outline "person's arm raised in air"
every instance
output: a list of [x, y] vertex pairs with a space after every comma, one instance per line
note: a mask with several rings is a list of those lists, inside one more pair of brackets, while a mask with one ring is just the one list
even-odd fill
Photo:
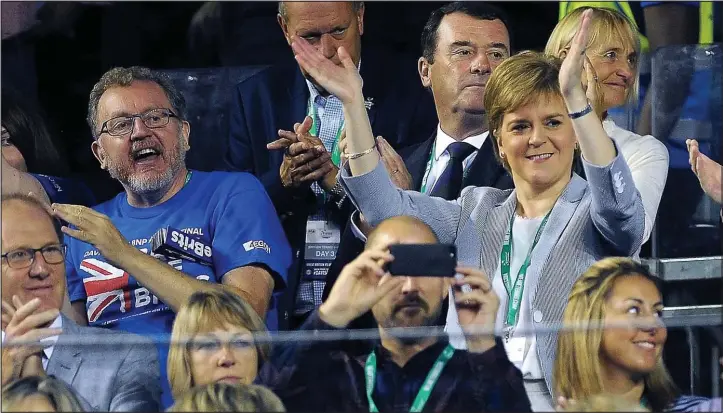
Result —
[[460, 201], [446, 201], [441, 198], [430, 197], [414, 191], [402, 191], [395, 186], [381, 161], [364, 103], [361, 78], [348, 53], [341, 47], [337, 50], [343, 66], [337, 66], [302, 38], [294, 37], [292, 41], [292, 48], [299, 64], [318, 84], [342, 101], [344, 114], [346, 137], [346, 156], [349, 163], [342, 168], [341, 177], [347, 194], [372, 227], [387, 218], [399, 215], [408, 215], [417, 217], [430, 226], [438, 236], [441, 242], [454, 242], [461, 214]]
[[593, 10], [587, 10], [581, 17], [580, 27], [574, 38], [569, 52], [560, 69], [559, 80], [561, 92], [570, 115], [582, 154], [583, 162], [593, 202], [590, 209], [591, 218], [598, 232], [611, 248], [611, 252], [620, 255], [631, 255], [641, 246], [645, 225], [645, 212], [640, 195], [635, 187], [632, 175], [623, 157], [616, 148], [614, 142], [606, 133], [599, 118], [588, 102], [595, 99], [590, 90], [586, 92], [583, 88], [583, 70], [589, 85], [593, 77], [590, 65], [585, 56], [585, 47], [588, 43], [589, 27]]

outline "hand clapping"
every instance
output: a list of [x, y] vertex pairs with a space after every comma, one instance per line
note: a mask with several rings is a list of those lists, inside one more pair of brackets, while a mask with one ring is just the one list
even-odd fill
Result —
[[700, 152], [699, 145], [695, 139], [687, 139], [686, 144], [689, 154], [689, 162], [692, 170], [698, 178], [702, 188], [706, 194], [712, 198], [716, 203], [721, 204], [722, 200], [722, 190], [721, 186], [723, 175], [723, 167], [719, 164], [704, 154]]
[[294, 124], [294, 131], [278, 130], [279, 139], [266, 145], [268, 150], [285, 150], [280, 170], [280, 176], [282, 183], [285, 187], [299, 188], [303, 185], [308, 185], [323, 178], [328, 174], [337, 170], [333, 164], [331, 155], [325, 148], [323, 143], [318, 137], [311, 135], [310, 131], [313, 121], [311, 117], [307, 116], [302, 123]]

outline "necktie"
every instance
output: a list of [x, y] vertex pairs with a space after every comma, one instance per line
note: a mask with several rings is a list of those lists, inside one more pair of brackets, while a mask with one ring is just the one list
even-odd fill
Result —
[[47, 371], [47, 367], [49, 362], [49, 359], [47, 354], [45, 350], [44, 350], [40, 352], [41, 356], [41, 362], [44, 370]]
[[430, 194], [432, 196], [441, 197], [445, 199], [450, 200], [458, 198], [462, 188], [463, 174], [464, 172], [463, 161], [477, 149], [470, 144], [465, 142], [454, 142], [448, 146], [447, 151], [450, 157], [446, 167], [435, 184], [433, 189]]

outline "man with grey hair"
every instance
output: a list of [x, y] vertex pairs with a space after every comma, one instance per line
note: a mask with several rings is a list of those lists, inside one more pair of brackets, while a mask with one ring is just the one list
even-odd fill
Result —
[[[184, 160], [189, 144], [190, 125], [185, 119], [185, 100], [164, 75], [141, 67], [113, 68], [103, 75], [90, 94], [88, 121], [95, 139], [91, 148], [101, 167], [121, 183], [126, 192], [92, 209], [74, 205], [52, 204], [54, 214], [71, 225], [64, 228], [68, 246], [68, 282], [70, 299], [77, 318], [94, 326], [123, 330], [145, 335], [170, 334], [176, 311], [198, 290], [224, 288], [244, 298], [262, 317], [268, 315], [269, 328], [274, 329], [278, 322], [273, 306], [269, 309], [273, 290], [283, 289], [290, 258], [289, 247], [272, 204], [259, 181], [248, 173], [206, 172], [187, 170]], [[167, 345], [159, 345], [161, 368], [165, 378]], [[164, 390], [164, 407], [171, 404], [167, 386]]]
[[[230, 118], [228, 148], [226, 162], [231, 170], [248, 171], [260, 178], [278, 211], [296, 259], [289, 273], [289, 286], [284, 305], [294, 309], [290, 319], [291, 326], [298, 326], [320, 303], [327, 271], [336, 254], [341, 231], [351, 210], [337, 181], [340, 157], [338, 142], [343, 132], [344, 116], [339, 99], [325, 90], [296, 64], [291, 63], [265, 68], [237, 84], [229, 114]], [[416, 58], [372, 49], [362, 51], [365, 6], [363, 2], [280, 2], [277, 20], [289, 45], [294, 37], [303, 37], [337, 64], [342, 65], [337, 52], [342, 45], [349, 54], [364, 80], [363, 91], [374, 134], [383, 136], [396, 148], [423, 141], [435, 128], [436, 120], [432, 98], [415, 79]]]
[[[66, 383], [76, 392], [85, 411], [158, 411], [161, 391], [158, 360], [150, 340], [126, 333], [104, 329], [80, 326], [60, 311], [66, 293], [65, 264], [66, 249], [60, 225], [50, 214], [45, 204], [31, 196], [19, 194], [5, 194], [2, 200], [2, 341], [2, 386], [23, 377], [52, 375]], [[41, 340], [40, 345], [32, 344]]]

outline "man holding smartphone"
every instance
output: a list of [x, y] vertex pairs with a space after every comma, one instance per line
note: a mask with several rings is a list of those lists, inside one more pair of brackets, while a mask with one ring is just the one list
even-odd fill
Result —
[[[309, 331], [345, 329], [350, 322], [370, 309], [379, 324], [379, 338], [365, 355], [348, 354], [339, 342], [320, 341], [314, 342], [295, 341], [284, 346], [261, 370], [259, 381], [274, 391], [287, 406], [299, 411], [402, 411], [419, 412], [429, 404], [428, 411], [531, 411], [520, 372], [508, 359], [503, 344], [492, 334], [499, 302], [488, 279], [480, 270], [459, 267], [440, 276], [393, 275], [386, 270], [396, 258], [390, 252], [390, 246], [397, 244], [414, 244], [418, 250], [440, 250], [437, 238], [429, 227], [417, 219], [409, 217], [394, 217], [382, 223], [370, 234], [366, 250], [343, 269], [327, 300], [309, 318], [300, 329]], [[413, 337], [394, 335], [393, 328], [439, 326], [444, 324], [443, 304], [451, 285], [460, 322], [466, 335], [467, 350], [454, 350], [446, 337]], [[471, 292], [462, 292], [461, 286], [470, 285]], [[474, 330], [485, 329], [490, 334], [480, 334]], [[454, 279], [454, 273], [462, 274], [462, 279]]]

